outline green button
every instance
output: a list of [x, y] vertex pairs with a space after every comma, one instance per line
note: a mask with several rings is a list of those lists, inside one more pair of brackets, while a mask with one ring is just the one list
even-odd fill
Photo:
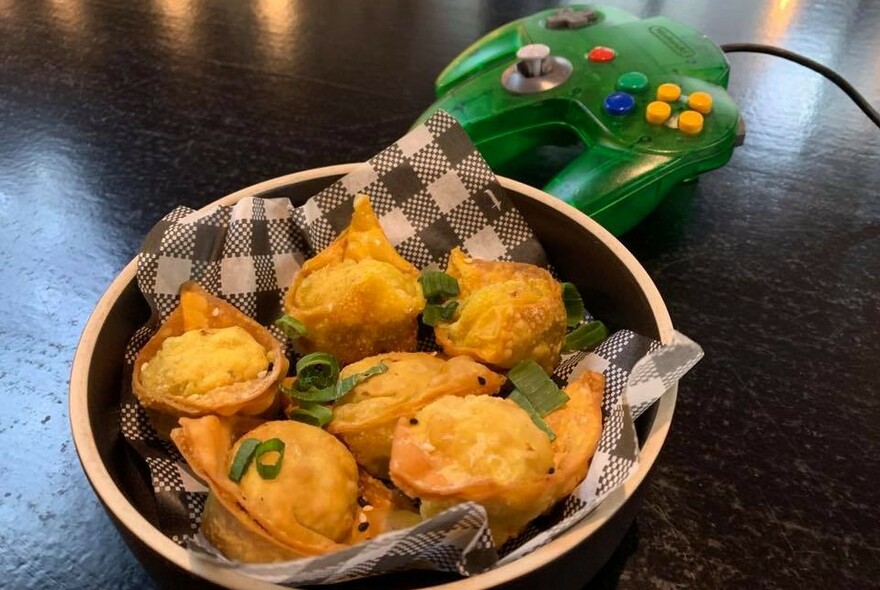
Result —
[[640, 93], [646, 91], [648, 84], [648, 79], [646, 75], [640, 72], [634, 71], [621, 74], [617, 81], [617, 90], [633, 93]]

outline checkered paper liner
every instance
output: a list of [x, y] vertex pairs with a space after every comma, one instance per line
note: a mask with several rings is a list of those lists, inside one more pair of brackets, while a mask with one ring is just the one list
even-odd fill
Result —
[[[581, 519], [638, 467], [638, 447], [633, 420], [676, 382], [703, 354], [697, 345], [678, 334], [670, 347], [625, 330], [614, 334], [592, 353], [579, 352], [565, 356], [553, 376], [561, 386], [588, 368], [606, 375], [602, 436], [585, 481], [567, 500], [499, 549], [492, 544], [483, 508], [466, 502], [410, 529], [395, 531], [336, 553], [279, 564], [250, 565], [229, 562], [197, 532], [207, 490], [191, 471], [172, 444], [160, 438], [130, 388], [135, 355], [178, 303], [179, 284], [192, 279], [267, 326], [282, 313], [282, 298], [303, 261], [326, 247], [350, 221], [352, 200], [357, 193], [368, 193], [381, 225], [398, 252], [418, 268], [444, 267], [450, 250], [458, 245], [477, 258], [526, 262], [548, 268], [544, 250], [455, 119], [441, 112], [297, 208], [286, 198], [245, 197], [235, 204], [198, 211], [178, 207], [150, 231], [138, 255], [137, 282], [153, 312], [149, 323], [137, 331], [126, 348], [120, 426], [124, 437], [147, 464], [156, 501], [159, 528], [173, 540], [192, 549], [194, 555], [268, 581], [292, 584], [325, 584], [407, 569], [431, 569], [472, 575], [516, 558], [544, 544]], [[420, 349], [432, 348], [432, 338], [420, 338]]]

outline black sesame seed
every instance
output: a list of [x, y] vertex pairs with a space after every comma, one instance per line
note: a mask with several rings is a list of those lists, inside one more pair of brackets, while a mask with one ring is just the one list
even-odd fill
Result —
[[486, 384], [486, 379], [482, 376], [478, 376], [477, 379], [479, 384], [482, 386]]
[[553, 474], [555, 473], [555, 469], [554, 467], [550, 467], [548, 470], [548, 474], [552, 475]]
[[369, 527], [369, 522], [362, 522], [357, 527], [359, 532], [363, 532], [367, 530]]
[[363, 497], [358, 497], [357, 502], [360, 507], [364, 507], [368, 505], [368, 504], [367, 500]]
[[412, 425], [417, 425], [419, 422], [417, 418], [411, 418], [408, 422]]

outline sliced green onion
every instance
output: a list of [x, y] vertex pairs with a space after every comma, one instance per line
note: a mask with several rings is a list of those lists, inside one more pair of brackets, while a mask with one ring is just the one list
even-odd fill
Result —
[[300, 391], [305, 391], [311, 389], [322, 389], [334, 385], [338, 379], [340, 370], [338, 362], [333, 355], [322, 352], [316, 352], [304, 356], [296, 362], [296, 370], [297, 380], [294, 388]]
[[332, 420], [332, 410], [320, 404], [307, 402], [300, 402], [299, 406], [288, 411], [288, 416], [290, 419], [312, 425], [320, 428], [324, 426]]
[[[254, 459], [257, 471], [261, 478], [269, 480], [275, 479], [280, 471], [284, 453], [285, 446], [284, 442], [277, 438], [273, 438], [262, 442], [257, 446], [254, 452]], [[261, 461], [262, 456], [273, 452], [278, 453], [277, 459], [274, 463], [268, 464]]]
[[336, 385], [337, 395], [334, 399], [338, 399], [342, 397], [352, 390], [356, 385], [376, 375], [382, 374], [388, 371], [388, 366], [381, 362], [362, 372], [351, 375], [340, 380]]
[[418, 279], [422, 286], [423, 295], [428, 302], [433, 303], [439, 303], [448, 298], [457, 296], [460, 292], [460, 288], [456, 279], [450, 275], [444, 272], [432, 270], [425, 270]]
[[539, 415], [543, 417], [562, 406], [569, 400], [568, 396], [562, 391], [555, 384], [538, 364], [531, 360], [526, 360], [516, 365], [508, 372], [507, 376], [514, 386], [527, 398]]
[[452, 301], [443, 306], [441, 311], [441, 315], [442, 319], [448, 321], [452, 319], [459, 305], [458, 301]]
[[427, 304], [422, 313], [422, 320], [424, 324], [432, 327], [442, 322], [449, 322], [453, 317], [458, 305], [458, 301], [451, 301], [444, 305], [431, 303]]
[[566, 336], [563, 346], [562, 352], [571, 352], [590, 349], [596, 346], [608, 337], [608, 331], [605, 325], [600, 321], [592, 321], [575, 329]]
[[556, 436], [550, 427], [542, 418], [527, 397], [518, 389], [514, 389], [508, 397], [512, 401], [518, 404], [529, 416], [535, 425], [547, 434], [551, 442], [555, 440]]
[[380, 363], [365, 371], [351, 375], [333, 384], [323, 388], [299, 387], [299, 376], [292, 388], [281, 387], [283, 393], [292, 399], [300, 401], [323, 403], [336, 400], [344, 396], [359, 383], [373, 376], [386, 372], [389, 368], [384, 363]]
[[332, 385], [321, 389], [317, 389], [311, 388], [304, 391], [300, 391], [295, 387], [284, 391], [290, 398], [300, 402], [325, 403], [337, 399], [336, 392], [336, 386]]
[[306, 326], [301, 322], [292, 316], [286, 314], [275, 320], [274, 325], [282, 331], [289, 339], [294, 340], [307, 334]]
[[583, 319], [585, 312], [585, 308], [581, 297], [575, 285], [569, 282], [562, 283], [563, 297], [563, 302], [566, 310], [567, 318], [567, 326], [572, 327], [577, 326]]
[[231, 466], [228, 476], [232, 481], [239, 482], [253, 458], [256, 450], [260, 443], [259, 439], [248, 438], [241, 443]]

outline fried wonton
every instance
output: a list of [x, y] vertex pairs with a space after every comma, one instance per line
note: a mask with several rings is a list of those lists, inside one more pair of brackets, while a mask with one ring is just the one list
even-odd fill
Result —
[[227, 302], [208, 293], [196, 283], [189, 281], [180, 287], [180, 303], [136, 357], [132, 380], [133, 391], [146, 409], [174, 416], [229, 415], [256, 415], [264, 412], [273, 406], [278, 395], [277, 385], [287, 372], [288, 364], [280, 344], [268, 330]]
[[307, 333], [294, 343], [302, 354], [318, 351], [332, 353], [343, 365], [383, 352], [416, 350], [417, 318], [425, 304], [418, 278], [419, 271], [397, 253], [384, 233], [366, 195], [355, 197], [351, 224], [324, 250], [303, 264], [285, 298], [285, 312], [305, 325]]
[[[271, 562], [327, 553], [343, 548], [357, 526], [359, 474], [354, 458], [341, 442], [320, 428], [293, 421], [270, 421], [254, 428], [235, 441], [231, 422], [212, 415], [196, 419], [180, 418], [180, 427], [172, 431], [171, 437], [195, 473], [207, 482], [211, 493], [202, 518], [202, 532], [209, 541], [229, 558], [247, 562]], [[242, 441], [250, 438], [265, 441], [278, 437], [285, 445], [280, 470], [273, 479], [263, 479], [252, 462], [238, 482], [230, 480], [229, 472]]]
[[400, 418], [394, 434], [390, 467], [392, 481], [408, 496], [421, 498], [421, 516], [428, 518], [456, 504], [472, 500], [486, 509], [493, 538], [497, 546], [522, 530], [526, 524], [549, 508], [553, 502], [552, 469], [554, 465], [553, 451], [548, 435], [535, 426], [525, 411], [512, 401], [488, 396], [446, 397], [435, 401], [415, 414], [415, 420]]
[[329, 432], [338, 435], [347, 445], [360, 465], [374, 476], [387, 479], [392, 437], [398, 418], [412, 415], [418, 410], [443, 395], [496, 394], [506, 379], [467, 356], [454, 357], [447, 360], [434, 354], [420, 353], [392, 353], [370, 357], [345, 367], [341, 372], [341, 378], [367, 370], [383, 362], [388, 368], [387, 372], [372, 377], [360, 383], [350, 392], [336, 403], [333, 409], [333, 418], [328, 427]]
[[410, 499], [400, 492], [365, 472], [361, 470], [359, 485], [360, 495], [358, 501], [360, 509], [356, 523], [348, 542], [354, 544], [371, 539], [385, 532], [406, 528], [418, 524], [421, 520], [421, 516]]
[[554, 486], [553, 503], [569, 495], [585, 478], [593, 456], [597, 448], [603, 425], [602, 412], [601, 408], [604, 392], [604, 375], [588, 370], [571, 381], [564, 389], [569, 398], [565, 405], [544, 417], [545, 421], [556, 437], [552, 444], [554, 455], [554, 464], [555, 472], [552, 479]]
[[439, 323], [435, 328], [436, 339], [448, 356], [466, 354], [496, 367], [509, 368], [526, 359], [532, 359], [550, 373], [559, 361], [561, 348], [565, 337], [566, 315], [560, 284], [545, 269], [525, 263], [490, 261], [470, 258], [456, 247], [450, 254], [447, 273], [457, 279], [460, 288], [459, 303], [451, 323]]

